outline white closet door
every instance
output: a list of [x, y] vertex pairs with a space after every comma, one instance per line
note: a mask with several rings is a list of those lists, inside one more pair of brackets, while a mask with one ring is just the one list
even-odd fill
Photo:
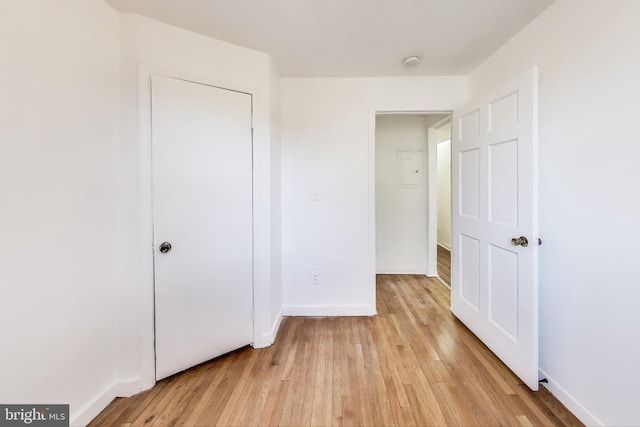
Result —
[[253, 342], [252, 238], [252, 164], [251, 95], [172, 78], [152, 76], [152, 141], [156, 354], [156, 378], [160, 379]]

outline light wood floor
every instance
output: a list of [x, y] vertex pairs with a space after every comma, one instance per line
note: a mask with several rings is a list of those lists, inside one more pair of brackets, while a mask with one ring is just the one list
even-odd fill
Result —
[[579, 421], [545, 390], [532, 393], [449, 312], [449, 291], [439, 281], [419, 276], [378, 275], [378, 316], [342, 318], [285, 318], [275, 344], [269, 348], [257, 350], [245, 348], [159, 382], [153, 389], [130, 398], [114, 400], [89, 426], [212, 426], [216, 425], [233, 426], [266, 425], [301, 426], [355, 425], [366, 426], [414, 425], [421, 426], [480, 426], [581, 425]]
[[442, 280], [446, 282], [447, 284], [451, 284], [451, 252], [445, 248], [437, 244], [437, 266], [438, 274]]

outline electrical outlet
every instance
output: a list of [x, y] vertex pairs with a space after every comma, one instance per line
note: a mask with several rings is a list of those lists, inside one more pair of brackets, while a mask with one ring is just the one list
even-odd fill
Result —
[[315, 285], [319, 285], [320, 283], [320, 271], [312, 271], [311, 274], [311, 283]]

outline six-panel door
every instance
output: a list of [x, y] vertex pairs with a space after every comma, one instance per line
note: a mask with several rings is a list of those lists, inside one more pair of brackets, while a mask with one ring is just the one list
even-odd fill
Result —
[[[454, 113], [452, 135], [452, 284], [451, 307], [454, 314], [468, 327], [533, 390], [538, 389], [538, 293], [537, 146], [537, 69], [534, 68], [485, 94], [474, 99]], [[526, 237], [530, 243], [526, 246], [518, 245], [520, 236]]]

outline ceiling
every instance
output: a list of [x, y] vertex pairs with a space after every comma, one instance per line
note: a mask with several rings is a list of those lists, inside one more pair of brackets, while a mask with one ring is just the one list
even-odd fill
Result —
[[[235, 44], [270, 53], [282, 77], [352, 77], [420, 75], [466, 75], [549, 6], [555, 0], [104, 0], [120, 11], [138, 14]], [[408, 55], [418, 55], [423, 60], [417, 67], [407, 68], [401, 62]]]

